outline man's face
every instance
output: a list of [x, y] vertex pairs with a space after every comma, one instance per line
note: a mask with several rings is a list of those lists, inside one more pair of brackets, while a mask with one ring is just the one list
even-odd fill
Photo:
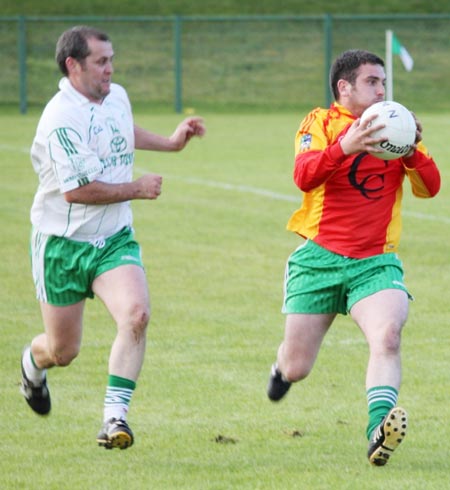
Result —
[[69, 73], [69, 78], [72, 84], [75, 88], [92, 102], [101, 103], [110, 92], [111, 78], [113, 71], [112, 62], [114, 53], [111, 42], [101, 41], [91, 37], [88, 41], [90, 53], [84, 61], [80, 62], [71, 58]]
[[359, 117], [367, 107], [377, 102], [383, 101], [385, 97], [385, 84], [386, 78], [384, 69], [381, 65], [365, 64], [359, 67], [357, 76], [353, 85], [347, 82], [346, 93], [342, 100], [343, 105], [352, 112], [355, 116]]

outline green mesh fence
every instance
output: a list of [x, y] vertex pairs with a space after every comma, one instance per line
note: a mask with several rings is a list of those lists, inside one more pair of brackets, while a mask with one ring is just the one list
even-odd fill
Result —
[[72, 25], [89, 24], [107, 31], [113, 42], [115, 52], [114, 81], [125, 85], [135, 108], [143, 107], [155, 110], [189, 110], [231, 111], [242, 110], [261, 111], [296, 110], [329, 103], [326, 75], [329, 61], [345, 49], [356, 48], [369, 49], [385, 58], [385, 30], [392, 29], [414, 58], [415, 64], [412, 72], [406, 72], [398, 59], [394, 57], [394, 98], [415, 110], [437, 111], [450, 109], [447, 86], [450, 75], [450, 35], [450, 14], [426, 16], [392, 16], [238, 17], [82, 18], [44, 17], [0, 18], [0, 56], [2, 67], [0, 82], [0, 107], [8, 105], [24, 109], [43, 105], [54, 94], [60, 76], [54, 61], [55, 42], [61, 32]]

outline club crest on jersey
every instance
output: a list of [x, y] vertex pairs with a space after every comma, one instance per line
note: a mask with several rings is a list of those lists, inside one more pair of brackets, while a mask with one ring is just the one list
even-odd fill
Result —
[[302, 152], [310, 149], [312, 140], [312, 135], [310, 134], [304, 134], [301, 139], [300, 142], [300, 149], [299, 147], [300, 152]]
[[114, 153], [118, 153], [123, 151], [127, 148], [127, 144], [126, 140], [123, 136], [119, 135], [113, 138], [110, 143], [110, 147], [112, 152]]
[[110, 132], [112, 136], [110, 143], [111, 152], [115, 153], [119, 153], [124, 151], [127, 147], [127, 142], [125, 138], [120, 134], [120, 130], [118, 125], [114, 119], [111, 117], [106, 119], [106, 123]]

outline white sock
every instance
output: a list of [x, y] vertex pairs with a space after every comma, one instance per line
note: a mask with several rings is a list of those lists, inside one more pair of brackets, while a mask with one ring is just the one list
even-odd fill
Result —
[[113, 386], [107, 386], [104, 403], [104, 422], [112, 418], [126, 420], [130, 401], [133, 393], [133, 389], [129, 388]]
[[120, 419], [126, 421], [127, 419], [127, 411], [128, 411], [126, 407], [118, 405], [113, 405], [115, 406], [105, 407], [104, 410], [104, 422], [108, 421], [109, 419], [114, 418], [118, 420]]
[[31, 353], [31, 348], [27, 347], [23, 354], [22, 359], [22, 364], [26, 375], [29, 380], [34, 384], [38, 385], [44, 380], [46, 373], [46, 369], [38, 369], [34, 364], [32, 360]]

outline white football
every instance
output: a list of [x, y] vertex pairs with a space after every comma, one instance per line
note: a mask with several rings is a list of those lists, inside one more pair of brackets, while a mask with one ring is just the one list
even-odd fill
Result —
[[373, 153], [374, 156], [383, 160], [390, 160], [401, 157], [407, 154], [410, 150], [415, 141], [416, 135], [416, 123], [414, 117], [408, 109], [399, 103], [392, 101], [383, 101], [374, 104], [365, 110], [361, 117], [361, 125], [370, 116], [374, 114], [379, 116], [369, 123], [369, 125], [385, 124], [385, 127], [372, 133], [372, 137], [378, 137], [385, 136], [387, 140], [373, 146], [376, 148], [384, 150], [383, 153]]

